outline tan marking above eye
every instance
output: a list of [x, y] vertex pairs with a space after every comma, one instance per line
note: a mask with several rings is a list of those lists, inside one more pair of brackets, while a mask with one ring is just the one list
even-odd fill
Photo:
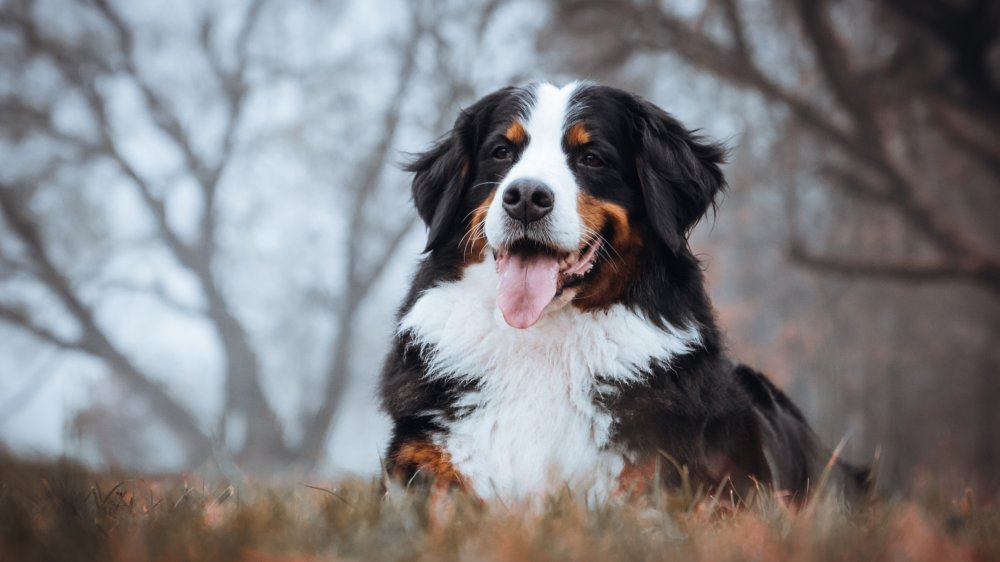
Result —
[[513, 144], [520, 144], [524, 142], [527, 136], [525, 129], [520, 121], [515, 121], [507, 127], [505, 134], [506, 138]]
[[592, 138], [590, 132], [583, 123], [576, 123], [567, 130], [566, 137], [566, 142], [569, 147], [577, 147], [585, 145], [590, 142]]

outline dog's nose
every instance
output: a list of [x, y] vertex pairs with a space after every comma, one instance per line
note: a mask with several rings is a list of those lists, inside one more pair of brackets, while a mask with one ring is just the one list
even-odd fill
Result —
[[519, 179], [511, 183], [505, 190], [502, 197], [504, 210], [512, 219], [522, 222], [526, 225], [541, 219], [552, 211], [554, 203], [554, 192], [542, 182], [532, 179]]

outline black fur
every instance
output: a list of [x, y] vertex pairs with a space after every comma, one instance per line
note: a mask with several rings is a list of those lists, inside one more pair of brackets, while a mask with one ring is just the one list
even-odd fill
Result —
[[517, 95], [514, 88], [506, 88], [490, 94], [460, 113], [451, 132], [407, 166], [406, 170], [415, 174], [412, 186], [413, 200], [418, 213], [429, 229], [425, 251], [429, 252], [443, 245], [446, 237], [455, 232], [460, 223], [455, 219], [464, 194], [469, 201], [469, 183], [479, 172], [479, 163], [475, 157], [480, 149], [487, 131], [502, 116], [509, 118], [517, 108]]
[[[596, 140], [587, 150], [595, 153], [607, 164], [601, 168], [573, 167], [579, 187], [594, 196], [623, 206], [643, 240], [638, 269], [618, 301], [644, 313], [653, 323], [698, 326], [703, 346], [667, 365], [652, 364], [646, 380], [605, 399], [595, 398], [613, 415], [613, 443], [636, 457], [667, 455], [702, 484], [713, 485], [728, 474], [739, 490], [747, 490], [757, 482], [781, 488], [801, 498], [819, 478], [830, 452], [820, 445], [798, 408], [760, 373], [727, 359], [698, 262], [688, 246], [687, 235], [727, 185], [720, 169], [726, 150], [697, 136], [664, 111], [630, 93], [608, 87], [585, 86], [575, 94], [580, 116]], [[408, 166], [414, 174], [413, 196], [418, 212], [429, 228], [427, 251], [399, 314], [405, 316], [423, 290], [461, 277], [460, 239], [469, 227], [469, 216], [510, 167], [487, 157], [503, 129], [531, 97], [530, 90], [508, 88], [489, 95], [461, 113], [451, 133]], [[456, 398], [473, 389], [456, 383], [430, 382], [422, 376], [426, 368], [419, 354], [408, 347], [408, 334], [398, 335], [382, 374], [381, 394], [384, 407], [395, 423], [387, 458], [407, 440], [424, 438], [442, 429], [427, 412], [443, 412], [447, 416], [463, 415], [455, 408]], [[850, 493], [861, 491], [867, 473], [836, 462], [830, 479]], [[666, 483], [678, 483], [678, 471], [662, 470]]]

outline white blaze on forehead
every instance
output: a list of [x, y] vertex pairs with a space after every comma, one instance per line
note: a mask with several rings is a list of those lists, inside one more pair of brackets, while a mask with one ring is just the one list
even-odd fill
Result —
[[567, 118], [570, 112], [570, 101], [578, 85], [575, 81], [561, 88], [545, 83], [538, 85], [535, 90], [535, 102], [527, 118], [526, 129], [534, 144], [541, 145], [546, 149], [554, 149], [562, 152], [562, 138], [567, 126]]
[[[533, 100], [522, 118], [528, 141], [519, 159], [500, 184], [497, 194], [502, 194], [511, 183], [519, 179], [532, 178], [542, 182], [552, 189], [554, 196], [554, 206], [552, 212], [536, 227], [543, 230], [546, 242], [565, 251], [572, 251], [578, 248], [582, 237], [581, 223], [577, 210], [577, 184], [563, 148], [563, 137], [573, 113], [572, 98], [581, 83], [574, 82], [560, 88], [544, 82], [535, 86]], [[485, 231], [487, 240], [494, 248], [510, 241], [511, 234], [519, 239], [518, 224], [509, 220], [502, 206], [502, 196], [496, 196], [493, 200], [486, 217]]]

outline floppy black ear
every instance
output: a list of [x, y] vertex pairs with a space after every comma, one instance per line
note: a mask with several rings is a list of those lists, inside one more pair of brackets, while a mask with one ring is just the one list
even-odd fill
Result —
[[412, 197], [418, 213], [429, 229], [425, 253], [439, 246], [456, 223], [455, 218], [466, 185], [475, 175], [475, 157], [493, 111], [500, 99], [509, 94], [513, 88], [505, 88], [483, 98], [468, 108], [461, 111], [452, 130], [429, 150], [420, 154], [406, 167], [407, 171], [416, 173], [412, 183]]
[[416, 173], [412, 185], [412, 196], [418, 214], [430, 230], [424, 252], [431, 250], [439, 244], [449, 228], [458, 208], [463, 188], [468, 175], [470, 156], [467, 155], [460, 135], [454, 130], [429, 150], [421, 154], [407, 166], [405, 170]]
[[655, 233], [676, 253], [686, 245], [689, 232], [715, 202], [715, 196], [727, 186], [719, 166], [725, 161], [726, 151], [723, 146], [709, 142], [687, 129], [671, 116], [651, 103], [637, 99], [641, 134], [636, 165], [646, 209]]

